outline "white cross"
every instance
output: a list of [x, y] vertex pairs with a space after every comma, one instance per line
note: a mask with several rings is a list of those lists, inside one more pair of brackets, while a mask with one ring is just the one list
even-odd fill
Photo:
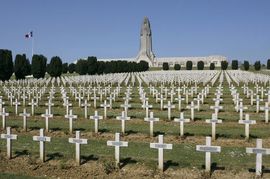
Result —
[[53, 116], [53, 114], [49, 114], [48, 109], [46, 109], [45, 114], [43, 114], [40, 116], [45, 118], [45, 126], [46, 132], [49, 132], [49, 118], [52, 118]]
[[186, 122], [190, 122], [190, 119], [186, 119], [184, 118], [184, 114], [182, 111], [180, 114], [180, 118], [174, 118], [175, 123], [176, 122], [179, 122], [180, 126], [180, 135], [181, 137], [184, 136], [184, 123]]
[[175, 108], [175, 105], [172, 105], [170, 100], [169, 102], [168, 100], [168, 104], [163, 107], [168, 109], [168, 120], [172, 119], [171, 118], [171, 109]]
[[210, 106], [210, 109], [214, 109], [215, 110], [215, 114], [218, 115], [219, 110], [224, 108], [222, 107], [224, 106], [220, 106], [216, 103], [215, 102], [215, 106]]
[[17, 135], [11, 134], [11, 128], [9, 127], [7, 127], [7, 134], [1, 134], [1, 138], [4, 139], [8, 140], [7, 141], [7, 156], [10, 160], [12, 157], [12, 140], [17, 140]]
[[83, 144], [87, 144], [87, 139], [81, 139], [80, 136], [80, 131], [76, 131], [76, 137], [74, 138], [69, 138], [69, 143], [75, 143], [76, 147], [76, 161], [79, 166], [81, 162], [80, 161], [80, 145]]
[[174, 99], [178, 101], [178, 110], [181, 111], [181, 107], [182, 101], [186, 100], [185, 99], [181, 97], [180, 93], [177, 98]]
[[150, 112], [150, 117], [144, 118], [144, 121], [146, 121], [150, 122], [150, 136], [153, 136], [153, 123], [160, 120], [158, 119], [160, 118], [154, 118], [153, 113], [154, 112]]
[[260, 106], [259, 107], [260, 101], [264, 101], [261, 99], [260, 99], [259, 95], [257, 95], [256, 100], [256, 113], [259, 113], [259, 108]]
[[5, 112], [5, 108], [2, 108], [2, 112], [1, 110], [0, 114], [2, 117], [2, 128], [5, 129], [6, 127], [6, 116], [10, 116], [8, 115], [10, 114]]
[[100, 106], [104, 108], [104, 119], [107, 119], [107, 108], [111, 106], [110, 105], [109, 103], [108, 105], [106, 100], [104, 100], [104, 103], [100, 105]]
[[107, 146], [114, 146], [115, 148], [115, 154], [116, 166], [119, 166], [120, 160], [120, 147], [128, 147], [128, 142], [122, 141], [120, 141], [120, 133], [115, 133], [115, 141], [107, 141]]
[[51, 99], [49, 99], [48, 103], [45, 103], [46, 107], [47, 105], [48, 107], [49, 112], [48, 110], [49, 114], [51, 114], [51, 106], [54, 106], [54, 103], [51, 102]]
[[116, 118], [117, 120], [121, 120], [122, 132], [124, 135], [125, 133], [125, 122], [126, 120], [130, 120], [130, 117], [125, 116], [125, 112], [123, 111], [122, 110], [122, 115], [121, 116], [117, 116]]
[[243, 102], [240, 102], [240, 104], [234, 108], [238, 111], [239, 109], [240, 113], [239, 114], [240, 120], [243, 120], [243, 110], [248, 108], [243, 106]]
[[128, 104], [128, 101], [125, 101], [125, 103], [120, 105], [120, 107], [123, 107], [125, 112], [125, 116], [128, 116], [127, 111], [128, 113], [128, 108], [132, 107], [130, 106], [132, 105]]
[[65, 118], [69, 119], [69, 130], [71, 134], [73, 130], [72, 124], [73, 120], [73, 119], [77, 119], [77, 115], [73, 115], [72, 112], [72, 108], [69, 112], [69, 115], [65, 115]]
[[23, 113], [21, 113], [18, 115], [23, 117], [23, 127], [24, 131], [27, 131], [27, 117], [30, 117], [30, 114], [26, 112], [26, 110], [24, 107]]
[[197, 108], [194, 104], [193, 100], [192, 102], [191, 100], [191, 104], [187, 106], [188, 107], [186, 108], [191, 110], [191, 120], [194, 121], [194, 109]]
[[90, 98], [94, 100], [94, 108], [96, 108], [96, 103], [97, 99], [99, 99], [99, 97], [97, 97], [95, 93], [94, 92], [94, 96]]
[[216, 138], [216, 124], [218, 123], [222, 123], [222, 120], [218, 120], [217, 117], [217, 116], [214, 112], [212, 115], [212, 119], [208, 119], [207, 118], [206, 123], [211, 123], [212, 125], [212, 139], [215, 140]]
[[35, 141], [39, 141], [40, 143], [40, 159], [43, 163], [45, 160], [45, 142], [50, 142], [51, 140], [51, 138], [46, 136], [44, 136], [44, 129], [40, 129], [40, 135], [38, 136], [33, 136], [33, 140]]
[[206, 152], [205, 153], [205, 168], [207, 172], [210, 172], [211, 170], [211, 153], [214, 152], [221, 152], [221, 147], [219, 146], [211, 146], [211, 137], [206, 137], [206, 145], [196, 145], [196, 151]]
[[32, 99], [30, 104], [29, 102], [28, 105], [31, 105], [31, 113], [33, 117], [34, 115], [34, 106], [37, 106], [37, 103], [34, 102], [34, 99]]
[[163, 157], [164, 159], [163, 155], [164, 149], [171, 149], [174, 147], [172, 146], [174, 145], [170, 144], [163, 143], [163, 135], [159, 135], [158, 138], [158, 143], [150, 143], [150, 148], [153, 148], [158, 149], [158, 168], [163, 171]]
[[166, 100], [166, 98], [164, 98], [162, 94], [161, 94], [160, 98], [157, 99], [160, 100], [160, 109], [163, 110], [163, 104], [164, 100]]
[[95, 133], [98, 133], [99, 120], [103, 119], [103, 117], [98, 115], [98, 111], [95, 111], [95, 115], [94, 116], [90, 116], [90, 119], [93, 119], [95, 123]]
[[17, 98], [14, 103], [13, 101], [13, 105], [15, 105], [15, 113], [17, 116], [18, 112], [18, 106], [22, 103], [18, 102]]
[[262, 174], [262, 155], [269, 155], [270, 153], [270, 149], [264, 148], [262, 148], [262, 139], [257, 139], [256, 142], [256, 147], [254, 148], [246, 148], [246, 152], [252, 154], [256, 154], [256, 174], [257, 176], [261, 176]]
[[66, 109], [66, 115], [68, 115], [69, 111], [69, 107], [73, 105], [72, 104], [71, 102], [70, 104], [68, 98], [63, 104], [64, 107], [65, 105]]
[[87, 119], [88, 107], [91, 106], [91, 105], [87, 103], [87, 100], [84, 100], [84, 103], [80, 105], [83, 107], [84, 107], [84, 111], [85, 119]]
[[269, 111], [270, 107], [269, 109], [269, 103], [267, 102], [265, 102], [265, 106], [264, 107], [260, 107], [261, 110], [265, 111], [265, 123], [268, 123], [269, 117]]
[[256, 121], [254, 120], [249, 120], [249, 114], [246, 114], [245, 116], [245, 120], [239, 120], [239, 124], [245, 124], [245, 135], [246, 139], [249, 139], [249, 125], [252, 124], [256, 124]]
[[148, 104], [148, 101], [145, 101], [145, 104], [141, 105], [143, 106], [141, 107], [146, 109], [146, 117], [150, 116], [149, 115], [149, 108], [152, 108], [153, 106]]

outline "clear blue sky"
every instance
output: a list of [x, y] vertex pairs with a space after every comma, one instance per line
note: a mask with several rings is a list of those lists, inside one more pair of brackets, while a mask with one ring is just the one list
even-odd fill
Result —
[[200, 56], [213, 55], [217, 54], [227, 56], [229, 60], [234, 59], [255, 61], [260, 60], [264, 63], [270, 56], [270, 0], [148, 0], [52, 0], [1, 0], [0, 17], [1, 17], [0, 34], [0, 48], [12, 49], [14, 58], [17, 53], [26, 53], [28, 57], [31, 56], [31, 40], [26, 40], [23, 36], [30, 30], [34, 30], [34, 52], [38, 54], [43, 54], [49, 59], [53, 56], [58, 55], [66, 62], [71, 62], [79, 58], [93, 55], [100, 58], [135, 57], [139, 49], [139, 37], [140, 27], [144, 16], [149, 17], [151, 25], [153, 37], [153, 50], [156, 56], [160, 57], [179, 56]]

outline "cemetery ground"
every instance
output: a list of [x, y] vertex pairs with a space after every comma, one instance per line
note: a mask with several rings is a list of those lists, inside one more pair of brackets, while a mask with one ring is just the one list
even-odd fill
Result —
[[[23, 118], [15, 114], [15, 106], [9, 105], [9, 100], [2, 87], [1, 94], [6, 103], [3, 107], [10, 115], [6, 117], [6, 126], [10, 126], [13, 134], [18, 134], [18, 139], [13, 141], [12, 152], [14, 157], [9, 160], [6, 156], [6, 140], [0, 140], [0, 178], [24, 178], [34, 177], [87, 178], [104, 178], [108, 177], [117, 178], [121, 177], [142, 178], [206, 178], [210, 177], [217, 178], [253, 178], [255, 174], [255, 155], [246, 154], [246, 147], [255, 147], [257, 138], [263, 139], [263, 148], [270, 148], [270, 141], [269, 124], [265, 123], [263, 110], [256, 114], [256, 105], [250, 105], [250, 99], [243, 93], [242, 84], [234, 86], [243, 98], [243, 104], [249, 108], [243, 112], [249, 114], [251, 120], [256, 120], [256, 125], [250, 125], [250, 138], [246, 141], [244, 124], [238, 124], [239, 114], [235, 109], [229, 85], [225, 79], [223, 83], [222, 100], [220, 104], [223, 108], [218, 114], [218, 118], [224, 122], [216, 125], [216, 140], [211, 141], [213, 146], [221, 146], [221, 153], [212, 153], [212, 170], [210, 174], [204, 172], [205, 154], [196, 150], [196, 145], [205, 145], [205, 136], [211, 136], [211, 124], [206, 123], [205, 119], [210, 119], [214, 111], [209, 107], [214, 105], [215, 92], [220, 83], [216, 82], [210, 89], [209, 94], [198, 112], [195, 108], [195, 120], [184, 124], [184, 137], [179, 137], [179, 123], [174, 122], [173, 118], [179, 118], [180, 112], [177, 108], [178, 101], [173, 100], [175, 107], [171, 113], [171, 117], [169, 121], [167, 109], [160, 110], [160, 103], [150, 94], [150, 90], [145, 84], [144, 89], [147, 94], [149, 104], [153, 105], [152, 111], [159, 121], [154, 123], [154, 137], [149, 136], [149, 122], [144, 121], [146, 113], [139, 96], [137, 83], [132, 88], [129, 103], [132, 107], [128, 109], [128, 115], [131, 119], [126, 122], [126, 133], [121, 135], [121, 141], [128, 141], [128, 147], [121, 148], [121, 158], [119, 167], [115, 167], [114, 148], [106, 145], [108, 140], [113, 140], [116, 132], [121, 132], [121, 121], [116, 120], [116, 116], [121, 116], [123, 100], [127, 87], [122, 86], [121, 92], [112, 105], [112, 109], [107, 108], [107, 119], [99, 120], [99, 133], [94, 133], [94, 120], [90, 120], [89, 116], [93, 116], [96, 109], [101, 117], [104, 113], [104, 108], [99, 106], [105, 101], [97, 100], [97, 108], [93, 108], [93, 101], [89, 101], [91, 105], [88, 110], [88, 118], [84, 118], [84, 108], [79, 107], [78, 101], [70, 94], [70, 101], [72, 105], [73, 114], [78, 115], [78, 119], [73, 120], [73, 133], [69, 133], [69, 120], [64, 118], [66, 113], [59, 87], [55, 86], [55, 91], [52, 109], [53, 118], [49, 119], [49, 132], [45, 132], [45, 135], [51, 137], [51, 142], [46, 142], [45, 163], [41, 162], [39, 158], [39, 143], [33, 140], [33, 136], [39, 135], [39, 128], [45, 128], [45, 120], [41, 116], [48, 107], [44, 104], [48, 102], [49, 90], [43, 94], [38, 107], [35, 108], [35, 115], [27, 118], [27, 132], [23, 128]], [[173, 144], [173, 150], [164, 150], [164, 173], [158, 169], [157, 162], [158, 150], [149, 147], [150, 143], [157, 142], [157, 138], [160, 134], [164, 135], [164, 143]], [[81, 138], [88, 139], [88, 145], [81, 145], [81, 166], [77, 165], [75, 161], [75, 145], [68, 142], [68, 138], [74, 137], [77, 130], [81, 131]], [[270, 156], [266, 155], [263, 158], [263, 178], [270, 178]], [[191, 112], [187, 107], [195, 96], [189, 96], [189, 102], [182, 101], [182, 111], [185, 118], [190, 118]], [[25, 108], [27, 112], [31, 114], [31, 106], [26, 105], [24, 108], [21, 104], [18, 108], [18, 114]], [[249, 88], [254, 89], [255, 84], [249, 84]], [[1, 128], [0, 131], [3, 135], [7, 131]], [[202, 84], [198, 84], [198, 89], [203, 89]], [[170, 99], [170, 94], [164, 104]], [[170, 88], [169, 83], [164, 86]], [[262, 101], [260, 106], [265, 105]], [[70, 89], [66, 87], [66, 92]]]

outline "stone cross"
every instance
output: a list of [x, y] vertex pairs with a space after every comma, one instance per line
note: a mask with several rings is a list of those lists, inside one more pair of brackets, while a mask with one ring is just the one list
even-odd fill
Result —
[[260, 113], [259, 112], [260, 105], [259, 107], [260, 104], [260, 101], [262, 101], [262, 99], [260, 99], [259, 95], [257, 95], [256, 100], [256, 113]]
[[83, 144], [87, 144], [87, 139], [81, 139], [80, 136], [80, 131], [76, 131], [76, 137], [74, 138], [69, 138], [69, 143], [75, 143], [76, 147], [76, 152], [75, 157], [76, 155], [76, 161], [79, 166], [81, 162], [80, 159], [80, 145]]
[[27, 131], [27, 117], [30, 117], [30, 114], [26, 112], [26, 110], [24, 107], [23, 113], [21, 113], [18, 115], [23, 117], [23, 127], [24, 131]]
[[212, 139], [215, 140], [216, 138], [216, 124], [218, 123], [222, 123], [222, 120], [218, 120], [217, 117], [217, 116], [214, 112], [212, 115], [212, 119], [208, 119], [207, 118], [206, 123], [211, 123], [212, 125]]
[[104, 119], [107, 119], [107, 108], [111, 106], [110, 105], [109, 103], [108, 105], [106, 100], [104, 100], [104, 103], [100, 105], [100, 106], [104, 108]]
[[242, 119], [243, 121], [243, 110], [248, 108], [243, 106], [243, 102], [240, 102], [240, 104], [234, 108], [238, 111], [240, 111], [239, 116], [241, 121]]
[[211, 137], [206, 137], [206, 145], [196, 145], [196, 151], [206, 152], [205, 153], [205, 168], [207, 172], [210, 172], [211, 170], [211, 153], [214, 152], [221, 152], [221, 147], [219, 146], [211, 146]]
[[132, 107], [130, 106], [132, 105], [128, 104], [128, 101], [125, 101], [125, 103], [120, 105], [120, 107], [123, 107], [125, 112], [125, 116], [128, 116], [127, 112], [128, 114], [128, 108]]
[[154, 118], [153, 113], [154, 112], [150, 112], [150, 117], [144, 118], [144, 121], [146, 121], [150, 122], [150, 135], [152, 138], [153, 134], [153, 123], [160, 120], [158, 119], [160, 118]]
[[77, 115], [73, 115], [72, 110], [72, 108], [69, 112], [69, 115], [65, 115], [65, 118], [69, 119], [69, 130], [71, 134], [73, 130], [73, 125], [72, 127], [73, 123], [72, 125], [73, 121], [73, 119], [77, 119]]
[[125, 122], [126, 120], [130, 120], [130, 117], [125, 116], [125, 112], [123, 111], [122, 110], [122, 115], [121, 116], [117, 116], [116, 118], [117, 120], [121, 120], [122, 132], [124, 135], [125, 133]]
[[12, 157], [12, 140], [17, 140], [17, 135], [11, 134], [11, 128], [9, 127], [7, 127], [7, 134], [1, 134], [1, 138], [4, 139], [8, 140], [7, 141], [7, 156], [10, 160]]
[[13, 101], [13, 105], [15, 105], [15, 113], [17, 116], [18, 112], [18, 106], [22, 103], [18, 102], [17, 98], [14, 103]]
[[49, 99], [48, 103], [45, 103], [46, 106], [48, 106], [48, 110], [49, 114], [53, 114], [51, 112], [51, 107], [54, 106], [54, 103], [51, 102], [51, 99]]
[[95, 133], [98, 133], [99, 120], [103, 119], [103, 117], [98, 115], [98, 111], [95, 111], [95, 115], [94, 116], [90, 116], [90, 119], [93, 119], [95, 123]]
[[175, 123], [176, 122], [179, 122], [180, 126], [180, 136], [183, 137], [184, 135], [184, 123], [186, 122], [190, 122], [190, 119], [186, 119], [184, 118], [184, 114], [182, 111], [180, 114], [180, 118], [174, 118]]
[[27, 104], [30, 105], [31, 105], [31, 115], [34, 116], [34, 106], [37, 106], [37, 103], [33, 101], [35, 100], [33, 99], [30, 101], [32, 102]]
[[40, 135], [38, 136], [33, 136], [33, 140], [35, 141], [39, 141], [40, 143], [40, 159], [43, 163], [45, 160], [45, 142], [50, 142], [51, 140], [51, 138], [49, 137], [44, 136], [44, 129], [40, 129]]
[[181, 107], [182, 101], [186, 100], [185, 99], [181, 97], [180, 93], [177, 98], [174, 99], [178, 101], [178, 110], [181, 111]]
[[23, 106], [25, 106], [25, 102], [27, 98], [27, 95], [26, 97], [25, 92], [21, 97], [23, 100]]
[[10, 116], [8, 115], [10, 114], [5, 112], [5, 108], [2, 108], [2, 112], [1, 110], [0, 114], [2, 117], [2, 128], [5, 129], [6, 127], [6, 116]]
[[239, 124], [245, 124], [245, 135], [246, 139], [249, 139], [249, 125], [252, 124], [256, 124], [256, 120], [250, 120], [249, 118], [249, 114], [246, 114], [245, 116], [245, 120], [239, 120]]
[[115, 148], [115, 154], [116, 166], [119, 166], [120, 160], [120, 147], [128, 147], [128, 142], [122, 141], [120, 141], [120, 133], [115, 133], [115, 141], [107, 141], [107, 146], [114, 146]]
[[269, 155], [270, 153], [270, 149], [264, 148], [262, 148], [262, 139], [257, 139], [256, 142], [256, 147], [254, 148], [246, 148], [246, 153], [255, 154], [256, 154], [256, 174], [257, 176], [261, 176], [262, 174], [262, 155]]
[[216, 103], [215, 102], [215, 106], [210, 106], [210, 109], [214, 109], [216, 115], [218, 115], [219, 110], [224, 108], [222, 107], [224, 106], [220, 106]]
[[84, 113], [85, 119], [87, 119], [88, 113], [88, 107], [91, 106], [91, 105], [87, 103], [87, 100], [84, 100], [84, 103], [80, 105], [82, 106], [80, 107], [84, 107]]
[[99, 96], [98, 98], [94, 92], [94, 96], [90, 98], [94, 100], [94, 108], [96, 108], [96, 102], [99, 98]]
[[158, 138], [158, 143], [150, 143], [150, 148], [153, 148], [158, 149], [158, 168], [163, 171], [163, 164], [164, 166], [163, 159], [164, 158], [163, 155], [164, 149], [171, 149], [174, 147], [172, 146], [174, 145], [170, 144], [163, 143], [163, 135], [159, 135]]
[[53, 114], [50, 114], [48, 111], [48, 109], [46, 109], [45, 114], [43, 114], [40, 116], [45, 118], [45, 128], [46, 132], [49, 132], [49, 118], [52, 118], [53, 116]]
[[194, 121], [194, 109], [197, 108], [194, 104], [193, 100], [192, 102], [191, 100], [191, 104], [186, 107], [191, 110], [191, 120]]
[[153, 106], [148, 104], [148, 101], [146, 101], [144, 102], [146, 103], [141, 106], [146, 109], [146, 117], [150, 116], [149, 115], [149, 108], [152, 108]]
[[1, 97], [0, 99], [0, 112], [2, 112], [2, 108], [5, 103], [5, 101], [4, 103]]
[[261, 110], [265, 111], [265, 123], [268, 123], [269, 117], [269, 112], [270, 108], [269, 107], [269, 103], [267, 102], [265, 102], [265, 106], [264, 107], [260, 107]]
[[172, 105], [170, 100], [169, 102], [168, 100], [168, 104], [164, 106], [164, 107], [168, 109], [168, 120], [171, 120], [171, 109], [175, 108], [175, 105]]
[[160, 98], [157, 99], [160, 100], [160, 109], [163, 110], [163, 104], [164, 100], [166, 100], [166, 98], [164, 98], [162, 94], [161, 94]]
[[72, 106], [72, 103], [69, 103], [68, 99], [64, 101], [63, 106], [67, 107], [66, 108], [66, 115], [68, 115], [69, 111], [69, 107]]

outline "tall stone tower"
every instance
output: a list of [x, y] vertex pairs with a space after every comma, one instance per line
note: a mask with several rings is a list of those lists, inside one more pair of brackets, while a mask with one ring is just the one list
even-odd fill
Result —
[[149, 19], [146, 17], [145, 16], [141, 27], [140, 38], [140, 49], [138, 54], [136, 58], [136, 62], [139, 63], [140, 61], [144, 61], [148, 62], [148, 63], [150, 67], [155, 66], [154, 54], [152, 51], [152, 36], [150, 24]]

